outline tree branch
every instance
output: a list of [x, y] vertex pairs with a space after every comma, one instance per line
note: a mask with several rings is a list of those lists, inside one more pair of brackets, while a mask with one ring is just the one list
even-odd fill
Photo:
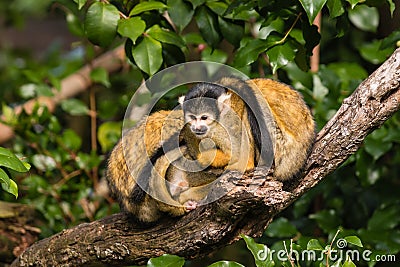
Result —
[[282, 183], [273, 179], [267, 170], [258, 170], [244, 177], [235, 172], [226, 173], [210, 194], [211, 196], [219, 190], [224, 190], [228, 193], [217, 201], [200, 207], [181, 218], [165, 218], [156, 225], [146, 228], [134, 222], [126, 215], [121, 213], [90, 223], [77, 226], [31, 245], [11, 266], [35, 266], [48, 265], [52, 266], [121, 265], [144, 264], [149, 258], [159, 256], [165, 253], [175, 254], [189, 258], [200, 257], [237, 240], [240, 233], [254, 236], [261, 235], [276, 214], [280, 212], [333, 171], [358, 149], [366, 136], [384, 122], [400, 108], [400, 49], [397, 49], [387, 61], [360, 85], [352, 95], [344, 100], [343, 104], [336, 114], [321, 131], [318, 135], [304, 173], [304, 177], [294, 189], [289, 192], [282, 189]]

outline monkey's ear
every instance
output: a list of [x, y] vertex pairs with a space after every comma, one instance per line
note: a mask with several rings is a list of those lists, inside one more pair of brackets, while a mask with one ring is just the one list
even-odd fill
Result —
[[186, 96], [182, 96], [180, 97], [179, 97], [178, 101], [182, 106], [185, 98], [185, 97]]
[[217, 102], [218, 100], [218, 107], [221, 112], [224, 109], [224, 105], [230, 106], [230, 102], [231, 94], [229, 93], [226, 93], [222, 94], [222, 95], [218, 97]]

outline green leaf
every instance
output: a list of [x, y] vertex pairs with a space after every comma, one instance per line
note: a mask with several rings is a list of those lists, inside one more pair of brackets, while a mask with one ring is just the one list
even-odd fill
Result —
[[335, 262], [331, 265], [329, 266], [332, 267], [342, 267], [341, 261], [343, 260], [341, 258]]
[[3, 103], [2, 105], [2, 109], [1, 122], [10, 125], [14, 125], [18, 123], [18, 117], [15, 112], [13, 108], [10, 107]]
[[57, 118], [58, 117], [52, 116], [51, 116], [49, 120], [48, 129], [52, 132], [57, 134], [58, 133], [61, 131], [62, 127], [60, 123]]
[[355, 6], [360, 3], [365, 2], [365, 0], [346, 0], [349, 4], [350, 2], [351, 8], [352, 9], [354, 9]]
[[165, 254], [159, 257], [150, 259], [147, 264], [147, 267], [182, 267], [184, 264], [184, 258], [174, 255]]
[[76, 151], [80, 149], [82, 142], [81, 138], [72, 130], [70, 129], [68, 129], [64, 131], [61, 137], [61, 141], [63, 145], [71, 150]]
[[383, 50], [381, 45], [382, 41], [380, 40], [376, 40], [369, 43], [364, 43], [360, 48], [360, 53], [363, 58], [373, 64], [380, 64], [384, 62], [393, 52], [394, 49], [391, 47], [384, 49]]
[[156, 1], [144, 1], [134, 6], [129, 15], [130, 16], [134, 16], [147, 11], [154, 10], [165, 9], [168, 7], [164, 3]]
[[84, 36], [84, 30], [81, 22], [77, 16], [71, 12], [67, 11], [66, 18], [68, 28], [71, 33], [75, 35], [80, 37]]
[[[284, 27], [285, 25], [284, 20], [280, 17], [276, 17], [278, 18], [271, 18], [263, 22], [259, 31], [258, 36], [261, 39], [265, 39], [273, 32], [275, 32], [280, 33], [284, 31]], [[289, 33], [292, 34], [293, 34], [294, 31], [293, 30]], [[301, 36], [302, 38], [302, 33]]]
[[89, 8], [86, 14], [84, 25], [86, 34], [89, 40], [94, 44], [104, 47], [106, 47], [111, 44], [115, 37], [117, 32], [118, 21], [120, 17], [118, 9], [113, 5], [102, 2], [94, 2]]
[[57, 165], [55, 159], [49, 156], [41, 154], [34, 154], [32, 158], [32, 164], [38, 169], [42, 171], [50, 171], [55, 169]]
[[145, 36], [145, 37], [138, 45], [133, 47], [132, 51], [132, 55], [138, 67], [147, 74], [152, 75], [157, 72], [161, 65], [163, 61], [162, 54], [162, 46], [160, 42], [156, 40], [149, 36]]
[[282, 238], [289, 237], [293, 237], [298, 232], [296, 228], [293, 224], [289, 222], [289, 220], [283, 217], [278, 217], [280, 218], [275, 219], [268, 227], [265, 233], [268, 237]]
[[400, 213], [400, 207], [397, 205], [390, 205], [392, 206], [385, 207], [381, 207], [375, 211], [370, 219], [369, 218], [367, 229], [370, 230], [384, 231], [385, 230], [391, 230], [393, 229], [400, 224], [400, 217], [398, 216]]
[[220, 16], [223, 16], [225, 13], [228, 7], [229, 6], [225, 3], [220, 1], [210, 1], [205, 4], [212, 10], [212, 11]]
[[396, 7], [395, 2], [394, 4], [393, 0], [387, 0], [387, 2], [389, 5], [390, 12], [392, 17], [393, 17], [393, 14]]
[[310, 25], [306, 23], [302, 23], [302, 29], [305, 42], [306, 40], [305, 47], [308, 55], [312, 55], [313, 48], [319, 44], [321, 37], [320, 33], [318, 31], [318, 27], [315, 25]]
[[356, 266], [351, 260], [349, 256], [348, 256], [346, 260], [343, 264], [342, 267], [356, 267]]
[[345, 10], [342, 4], [342, 1], [340, 0], [327, 0], [327, 3], [326, 3], [329, 10], [330, 18], [335, 18], [340, 16], [344, 14]]
[[308, 17], [310, 25], [314, 23], [315, 18], [320, 11], [321, 11], [327, 0], [299, 0], [301, 3]]
[[216, 262], [208, 266], [209, 267], [245, 267], [245, 266], [239, 263], [231, 261], [220, 261]]
[[217, 46], [221, 40], [221, 34], [219, 30], [217, 16], [213, 13], [206, 7], [202, 6], [197, 9], [195, 16], [196, 22], [203, 37], [208, 44], [213, 48]]
[[182, 0], [167, 0], [167, 4], [169, 8], [168, 13], [170, 17], [174, 23], [180, 33], [189, 23], [192, 19], [194, 12], [194, 10], [191, 5], [187, 3]]
[[27, 99], [35, 97], [36, 93], [36, 84], [32, 83], [28, 83], [21, 86], [20, 87], [18, 91], [19, 94], [22, 98]]
[[356, 236], [346, 236], [348, 237], [344, 237], [344, 240], [348, 241], [346, 242], [352, 244], [359, 247], [363, 247], [361, 240]]
[[292, 81], [292, 85], [297, 89], [305, 90], [309, 90], [306, 88], [313, 88], [313, 75], [309, 72], [305, 72], [300, 69], [297, 65], [293, 63], [289, 63], [285, 68], [286, 71], [288, 76]]
[[53, 91], [52, 90], [48, 85], [44, 84], [40, 84], [28, 83], [30, 84], [25, 84], [20, 87], [19, 89], [19, 93], [21, 97], [26, 98], [31, 98], [35, 96], [48, 96], [50, 97], [54, 95]]
[[252, 63], [257, 60], [260, 54], [264, 52], [269, 48], [277, 44], [277, 42], [269, 42], [265, 40], [257, 39], [253, 39], [251, 40], [243, 43], [235, 55], [234, 61], [233, 62], [236, 67], [240, 67], [248, 65]]
[[4, 170], [0, 168], [0, 182], [3, 189], [4, 190], [9, 193], [13, 195], [17, 198], [18, 196], [18, 187], [17, 185], [13, 180], [9, 178], [7, 174]]
[[35, 70], [25, 69], [27, 70], [23, 70], [22, 72], [27, 79], [31, 82], [35, 83], [36, 84], [40, 83], [42, 79], [42, 75], [38, 72], [33, 71]]
[[268, 50], [267, 50], [266, 54], [267, 54], [269, 58], [270, 64], [273, 68], [273, 72], [275, 73], [277, 69], [287, 65], [288, 64], [295, 61], [294, 60], [295, 56], [298, 49], [290, 42], [286, 42], [286, 43], [274, 46]]
[[10, 183], [11, 184], [7, 187], [4, 186], [4, 184], [2, 184], [3, 189], [8, 192], [15, 196], [17, 199], [18, 195], [18, 187], [16, 183], [11, 178]]
[[92, 70], [90, 74], [90, 77], [94, 83], [95, 82], [102, 84], [107, 87], [109, 88], [111, 85], [110, 80], [109, 82], [108, 72], [103, 68], [96, 68]]
[[61, 108], [68, 113], [75, 116], [76, 115], [87, 115], [89, 112], [89, 110], [85, 103], [84, 103], [80, 100], [73, 98], [69, 99], [66, 99], [61, 102]]
[[355, 155], [356, 161], [356, 174], [357, 176], [360, 180], [363, 186], [369, 186], [374, 184], [381, 178], [382, 174], [382, 172], [372, 164], [369, 164], [372, 160], [370, 156], [364, 151], [366, 150], [361, 150], [360, 152]]
[[205, 0], [188, 0], [192, 5], [193, 6], [193, 10], [194, 10], [199, 6], [205, 3], [207, 1]]
[[78, 4], [78, 8], [79, 10], [83, 8], [82, 7], [86, 4], [87, 0], [74, 0], [74, 2]]
[[313, 78], [313, 98], [318, 101], [323, 101], [324, 98], [328, 95], [329, 91], [329, 89], [322, 83], [321, 79], [318, 75], [314, 75], [312, 76]]
[[329, 70], [331, 70], [335, 72], [341, 82], [341, 88], [344, 90], [349, 90], [349, 86], [350, 87], [352, 82], [354, 82], [358, 83], [365, 79], [368, 75], [367, 71], [361, 66], [356, 63], [344, 62], [340, 62], [338, 63], [332, 63], [327, 66]]
[[272, 256], [269, 248], [265, 245], [256, 243], [253, 238], [250, 237], [245, 235], [241, 235], [245, 242], [247, 247], [251, 252], [252, 253], [257, 267], [271, 267], [275, 265], [274, 261], [272, 260]]
[[146, 23], [139, 17], [133, 17], [131, 18], [125, 19], [121, 19], [118, 21], [118, 25], [117, 30], [120, 35], [131, 39], [134, 44], [135, 42], [140, 35], [144, 32], [146, 27]]
[[29, 169], [29, 165], [30, 164], [26, 165], [18, 158], [13, 153], [8, 150], [4, 148], [0, 147], [0, 166], [7, 167], [5, 168], [11, 169], [18, 172], [27, 172]]
[[91, 151], [93, 152], [89, 154], [79, 151], [76, 156], [75, 160], [79, 168], [84, 170], [89, 171], [96, 167], [98, 167], [102, 160], [101, 156], [97, 155], [95, 151]]
[[223, 64], [227, 62], [228, 56], [224, 51], [217, 49], [212, 50], [210, 47], [206, 47], [202, 52], [201, 55], [201, 59], [204, 61], [209, 61], [214, 62], [221, 63]]
[[196, 44], [194, 45], [204, 44], [205, 42], [201, 35], [198, 33], [189, 33], [185, 35], [184, 34], [183, 38], [185, 42], [185, 43], [190, 44]]
[[354, 9], [349, 11], [348, 15], [351, 22], [358, 28], [364, 31], [374, 32], [374, 34], [377, 30], [379, 23], [379, 13], [377, 8], [375, 7], [370, 7], [366, 5], [359, 5], [354, 8]]
[[400, 30], [396, 30], [398, 31], [394, 31], [388, 36], [382, 40], [381, 47], [379, 48], [384, 49], [391, 47], [395, 47], [397, 42], [400, 40]]
[[119, 139], [121, 135], [121, 131], [122, 127], [121, 122], [106, 122], [102, 124], [101, 124], [99, 128], [97, 133], [97, 137], [102, 149], [103, 153], [104, 153], [112, 149]]
[[304, 72], [307, 72], [309, 69], [309, 57], [305, 48], [305, 47], [298, 43], [295, 44], [297, 49], [296, 55], [294, 61], [299, 69]]
[[236, 47], [240, 47], [240, 42], [243, 38], [244, 33], [244, 29], [243, 24], [238, 24], [233, 21], [219, 17], [218, 16], [218, 21], [219, 27], [223, 36], [227, 40]]
[[364, 143], [365, 145], [365, 149], [372, 157], [373, 155], [374, 160], [377, 160], [386, 153], [392, 148], [393, 144], [389, 142], [382, 142], [378, 140], [373, 140], [375, 139], [367, 138], [369, 139], [365, 139]]
[[147, 30], [147, 34], [151, 36], [153, 38], [163, 43], [166, 43], [178, 46], [179, 47], [183, 47], [186, 45], [183, 39], [178, 35], [174, 32], [166, 29], [160, 28], [160, 26], [156, 24], [149, 29]]
[[289, 62], [293, 61], [296, 55], [295, 49], [290, 45], [291, 44], [287, 42], [282, 45], [278, 45], [271, 48], [266, 52], [269, 58], [270, 64], [272, 68], [272, 72], [275, 73], [280, 68], [287, 65]]
[[341, 223], [341, 219], [338, 215], [336, 211], [336, 210], [331, 209], [329, 210], [322, 210], [314, 214], [309, 215], [309, 218], [314, 219], [316, 220], [321, 229], [325, 231], [326, 232], [330, 232], [335, 230], [339, 227]]
[[378, 159], [386, 153], [392, 148], [393, 143], [389, 141], [390, 142], [384, 142], [382, 139], [386, 137], [388, 133], [387, 132], [387, 128], [383, 127], [371, 133], [364, 141], [364, 147], [366, 152], [372, 156], [373, 156], [374, 160]]
[[10, 184], [10, 180], [11, 180], [5, 171], [1, 168], [0, 169], [0, 183], [2, 183], [6, 184], [7, 188]]
[[45, 84], [38, 84], [36, 87], [36, 94], [39, 96], [45, 96], [49, 97], [54, 96], [54, 94], [51, 87]]
[[134, 94], [138, 96], [137, 97], [135, 103], [137, 106], [142, 107], [142, 106], [147, 104], [150, 103], [150, 102], [152, 98], [152, 93], [150, 92], [142, 92], [144, 93], [140, 93]]
[[321, 245], [317, 239], [311, 239], [307, 244], [307, 250], [324, 250], [324, 249]]

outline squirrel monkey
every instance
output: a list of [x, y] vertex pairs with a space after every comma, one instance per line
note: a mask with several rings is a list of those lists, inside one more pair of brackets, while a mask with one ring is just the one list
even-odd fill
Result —
[[[175, 216], [180, 216], [187, 212], [196, 208], [198, 202], [206, 197], [214, 181], [223, 170], [247, 171], [273, 158], [275, 167], [274, 176], [280, 180], [287, 180], [299, 173], [304, 166], [315, 136], [315, 124], [312, 116], [301, 95], [286, 84], [267, 79], [255, 79], [244, 81], [234, 78], [224, 78], [215, 83], [198, 83], [179, 101], [183, 110], [162, 111], [152, 114], [128, 132], [112, 151], [108, 163], [107, 175], [112, 193], [117, 197], [121, 207], [143, 222], [152, 222], [157, 220], [165, 213]], [[207, 169], [197, 172], [179, 168], [173, 164], [183, 159], [196, 160], [200, 167], [209, 166]], [[264, 144], [266, 138], [273, 147]], [[220, 172], [209, 171], [214, 169]]]
[[[200, 83], [190, 89], [188, 93], [180, 99], [186, 124], [184, 130], [183, 138], [187, 144], [189, 153], [202, 164], [229, 170], [247, 171], [253, 169], [260, 160], [269, 161], [263, 158], [263, 141], [262, 134], [269, 133], [273, 147], [275, 168], [274, 177], [280, 180], [286, 180], [296, 175], [304, 165], [315, 136], [315, 124], [312, 116], [301, 95], [287, 85], [270, 79], [253, 79], [245, 82], [235, 78], [223, 78], [215, 83]], [[200, 151], [204, 138], [210, 138], [215, 143], [214, 147]], [[271, 151], [265, 151], [264, 156], [272, 158]], [[257, 118], [257, 114], [264, 114], [261, 118]]]
[[235, 170], [243, 172], [254, 168], [254, 159], [253, 138], [247, 118], [247, 111], [237, 97], [228, 92], [226, 88], [214, 84], [206, 83], [201, 83], [196, 85], [184, 96], [178, 100], [181, 105], [184, 112], [185, 124], [182, 136], [187, 145], [189, 153], [192, 157], [196, 159], [204, 166], [211, 166], [217, 168], [223, 168], [229, 170]]

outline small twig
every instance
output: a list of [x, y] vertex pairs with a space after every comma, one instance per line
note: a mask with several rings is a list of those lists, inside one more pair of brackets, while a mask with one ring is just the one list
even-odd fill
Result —
[[333, 249], [333, 244], [336, 238], [340, 231], [341, 230], [337, 230], [337, 231], [330, 244], [328, 248], [328, 251], [326, 253], [326, 266], [329, 267], [329, 259], [331, 255], [332, 250], [333, 251], [332, 247]]
[[[92, 152], [96, 152], [97, 150], [97, 122], [96, 101], [95, 88], [93, 85], [90, 89], [89, 94], [89, 99], [90, 111], [89, 115], [91, 119], [91, 148]], [[96, 187], [98, 182], [98, 169], [99, 168], [95, 167], [92, 170], [92, 178], [94, 187]]]
[[290, 254], [288, 251], [286, 246], [286, 242], [284, 240], [283, 242], [285, 251], [287, 255], [287, 257], [292, 267], [295, 267], [294, 261], [292, 260], [292, 256], [291, 256], [293, 252], [293, 239], [291, 239], [290, 242]]
[[82, 170], [76, 170], [68, 174], [63, 175], [63, 178], [59, 181], [53, 185], [53, 188], [58, 188], [62, 186], [64, 184], [69, 180], [72, 178], [77, 176], [81, 174], [82, 172]]
[[279, 44], [283, 44], [286, 40], [290, 33], [293, 29], [297, 23], [300, 18], [302, 14], [301, 11], [297, 16], [295, 20], [289, 29], [285, 34], [283, 38], [279, 41], [277, 42], [278, 46]]

